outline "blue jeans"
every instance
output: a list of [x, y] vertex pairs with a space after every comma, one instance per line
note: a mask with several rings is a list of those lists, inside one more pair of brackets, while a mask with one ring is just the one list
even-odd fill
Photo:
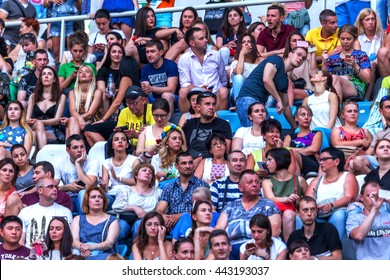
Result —
[[247, 112], [250, 105], [259, 101], [254, 98], [250, 97], [238, 97], [237, 102], [236, 100], [237, 114], [241, 122], [241, 126], [245, 127], [249, 127], [253, 125], [252, 124], [250, 120], [248, 118]]
[[242, 86], [245, 80], [245, 79], [241, 74], [237, 74], [232, 77], [232, 86], [231, 90], [230, 95], [233, 101], [234, 101], [237, 99]]
[[358, 14], [359, 14], [362, 9], [366, 8], [370, 8], [370, 2], [364, 2], [357, 0], [351, 0], [347, 2], [339, 5], [335, 7], [335, 12], [337, 16], [338, 20], [338, 27], [340, 27], [345, 24], [349, 24], [354, 25]]
[[376, 3], [376, 11], [380, 19], [382, 26], [383, 29], [386, 30], [388, 26], [388, 18], [390, 14], [390, 0], [377, 0]]

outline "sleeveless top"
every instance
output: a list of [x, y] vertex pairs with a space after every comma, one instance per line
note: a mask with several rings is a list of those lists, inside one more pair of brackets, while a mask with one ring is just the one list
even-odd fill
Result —
[[33, 108], [32, 117], [33, 118], [40, 120], [45, 120], [54, 118], [56, 114], [57, 108], [57, 104], [54, 104], [44, 112], [41, 110], [37, 104], [35, 104]]
[[35, 169], [31, 166], [30, 170], [23, 176], [17, 176], [15, 187], [16, 187], [16, 190], [21, 191], [26, 189], [34, 185], [34, 183], [32, 179], [34, 170]]
[[[108, 219], [96, 225], [93, 225], [88, 222], [85, 214], [81, 214], [80, 217], [79, 223], [80, 231], [79, 235], [80, 237], [80, 242], [85, 243], [100, 243], [106, 240], [108, 233], [109, 228], [112, 222], [115, 221], [116, 217], [110, 215]], [[103, 252], [108, 253], [115, 253], [115, 246], [111, 248]]]
[[273, 192], [276, 197], [283, 197], [288, 196], [295, 193], [294, 186], [294, 176], [296, 179], [296, 183], [297, 193], [299, 196], [303, 196], [302, 191], [299, 182], [298, 177], [294, 175], [292, 178], [286, 181], [280, 181], [276, 180], [273, 175], [270, 179], [272, 184], [272, 188]]
[[230, 175], [229, 168], [228, 170], [227, 164], [218, 164], [212, 163], [212, 158], [207, 158], [205, 159], [204, 170], [202, 180], [215, 180]]
[[258, 149], [260, 150], [256, 150], [251, 153], [254, 159], [254, 163], [255, 162], [253, 170], [257, 172], [260, 169], [257, 163], [258, 162], [262, 162], [263, 160], [263, 149]]
[[346, 178], [348, 172], [343, 172], [343, 173], [337, 181], [329, 184], [324, 184], [323, 182], [324, 176], [319, 179], [320, 181], [316, 190], [317, 193], [316, 198], [317, 205], [319, 206], [333, 202], [338, 200], [344, 196], [344, 186]]
[[308, 134], [303, 136], [298, 136], [298, 133], [294, 133], [291, 137], [291, 140], [290, 147], [297, 148], [305, 148], [311, 145], [315, 135], [317, 131], [312, 131]]
[[4, 199], [2, 200], [4, 201], [0, 201], [0, 209], [2, 216], [0, 218], [0, 222], [1, 222], [5, 214], [6, 206], [6, 202], [9, 196], [15, 191], [15, 187], [11, 187], [9, 191], [7, 193]]
[[145, 131], [145, 148], [152, 147], [150, 146], [156, 145], [156, 139], [153, 133], [153, 131], [152, 126], [146, 126]]
[[366, 139], [367, 137], [365, 130], [366, 129], [360, 128], [360, 130], [356, 133], [350, 133], [345, 130], [341, 125], [340, 127], [338, 127], [340, 131], [340, 139], [343, 141], [350, 141]]
[[[312, 121], [310, 125], [310, 129], [312, 130], [318, 127], [327, 127], [330, 117], [330, 109], [329, 96], [330, 92], [326, 90], [323, 94], [319, 96], [315, 96], [314, 94], [308, 97], [308, 106], [312, 109], [313, 113]], [[341, 123], [339, 119], [340, 118], [336, 118], [335, 127], [341, 126]]]

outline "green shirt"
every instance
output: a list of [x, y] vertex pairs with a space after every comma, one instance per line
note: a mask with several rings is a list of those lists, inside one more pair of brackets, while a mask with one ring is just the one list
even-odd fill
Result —
[[[69, 77], [75, 71], [77, 67], [74, 64], [72, 60], [71, 62], [67, 63], [61, 64], [59, 69], [58, 74], [59, 77], [63, 77], [65, 79]], [[95, 77], [97, 75], [97, 71], [95, 66], [91, 63], [85, 62], [82, 63], [83, 66], [86, 65], [92, 68]], [[76, 79], [73, 79], [69, 86], [67, 87], [73, 89], [75, 84]]]

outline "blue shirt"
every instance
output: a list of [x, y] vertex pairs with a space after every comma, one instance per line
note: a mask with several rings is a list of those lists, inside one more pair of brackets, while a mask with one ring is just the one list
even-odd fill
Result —
[[242, 193], [238, 188], [238, 182], [232, 182], [229, 177], [225, 177], [223, 178], [215, 181], [211, 184], [210, 188], [212, 204], [216, 209], [217, 212], [221, 212], [224, 206], [223, 204], [225, 195], [225, 190], [227, 184], [228, 189], [226, 192], [226, 196], [225, 205], [229, 202], [233, 201], [242, 197]]
[[167, 214], [175, 214], [187, 212], [190, 212], [192, 208], [191, 202], [192, 200], [192, 193], [197, 187], [202, 186], [209, 188], [209, 184], [202, 180], [201, 180], [194, 176], [192, 176], [189, 182], [187, 187], [184, 191], [180, 183], [180, 177], [176, 179], [173, 183], [170, 183], [166, 185], [161, 196], [160, 201], [166, 201], [168, 204], [168, 209]]
[[[177, 240], [178, 238], [183, 237], [187, 237], [187, 233], [192, 227], [192, 221], [191, 214], [189, 213], [183, 213], [175, 226], [170, 233], [171, 233], [172, 237]], [[217, 223], [220, 213], [214, 212], [212, 214], [212, 220], [210, 226], [211, 227], [215, 227]]]
[[[20, 126], [13, 128], [9, 126], [5, 126], [0, 132], [0, 142], [4, 142], [9, 143], [13, 145], [15, 144], [19, 144], [24, 145], [24, 140], [27, 133], [25, 129], [24, 128]], [[12, 147], [5, 147], [6, 150], [10, 151]]]
[[276, 88], [279, 93], [287, 93], [288, 85], [288, 79], [287, 75], [285, 71], [285, 67], [283, 59], [277, 55], [272, 55], [261, 62], [251, 73], [245, 81], [241, 89], [238, 97], [251, 97], [265, 104], [267, 102], [269, 94], [266, 89], [264, 85], [263, 79], [265, 66], [269, 63], [273, 64], [277, 71], [273, 79]]

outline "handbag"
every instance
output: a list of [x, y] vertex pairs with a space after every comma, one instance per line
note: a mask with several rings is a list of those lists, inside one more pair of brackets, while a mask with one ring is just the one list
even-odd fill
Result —
[[[293, 203], [278, 202], [274, 202], [279, 209], [282, 213], [287, 210], [291, 210], [295, 212], [296, 211], [295, 204]], [[293, 177], [294, 189], [294, 193], [297, 194], [298, 194], [297, 186], [296, 184], [297, 176], [294, 175]]]
[[[222, 25], [226, 11], [226, 8], [214, 8], [212, 9], [206, 9], [205, 12], [204, 17], [204, 21], [208, 27], [211, 35], [217, 34], [219, 30]], [[212, 4], [223, 3], [226, 1], [224, 0], [210, 0], [205, 4]]]

